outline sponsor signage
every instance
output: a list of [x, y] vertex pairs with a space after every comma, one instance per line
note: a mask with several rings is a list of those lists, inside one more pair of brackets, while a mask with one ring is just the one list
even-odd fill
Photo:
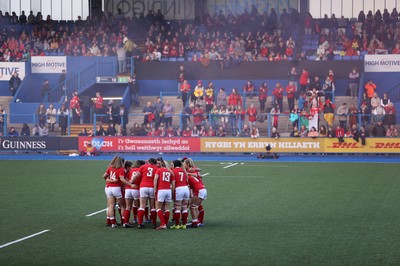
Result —
[[162, 0], [164, 1], [157, 0], [136, 0], [132, 1], [120, 0], [103, 0], [104, 9], [105, 13], [110, 12], [116, 15], [117, 10], [121, 9], [123, 15], [131, 17], [134, 16], [138, 17], [142, 13], [146, 15], [150, 10], [157, 13], [157, 10], [161, 10], [161, 12], [167, 20], [185, 19], [194, 19], [195, 7], [195, 0]]
[[31, 59], [31, 67], [32, 73], [62, 73], [62, 70], [67, 70], [67, 60], [66, 56], [32, 56]]
[[336, 140], [338, 139], [324, 139], [324, 148], [325, 152], [330, 153], [400, 153], [400, 138], [366, 138], [366, 144], [362, 146], [361, 141], [357, 142], [350, 138], [341, 143]]
[[277, 139], [271, 138], [260, 138], [256, 139], [246, 138], [164, 138], [142, 137], [79, 137], [79, 151], [83, 151], [89, 142], [100, 152], [121, 152], [144, 153], [196, 153], [200, 152], [209, 153], [258, 153], [265, 152], [265, 146], [270, 145], [272, 149], [271, 152], [280, 153], [400, 153], [400, 138], [367, 138], [366, 145], [361, 145], [361, 141], [358, 143], [351, 138], [345, 138], [345, 142], [341, 143], [335, 138], [319, 138], [315, 139], [307, 138], [281, 138]]
[[365, 55], [364, 60], [364, 68], [365, 72], [400, 72], [400, 56], [395, 54], [388, 54], [384, 55]]
[[16, 72], [17, 72], [22, 81], [22, 79], [25, 77], [25, 63], [23, 62], [0, 62], [0, 81], [9, 81], [11, 78], [13, 73]]
[[79, 151], [83, 151], [89, 142], [95, 147], [97, 151], [112, 152], [140, 152], [138, 153], [147, 152], [164, 152], [162, 153], [171, 152], [186, 152], [184, 153], [200, 152], [200, 138], [164, 138], [142, 137], [141, 138], [135, 137], [100, 137], [79, 137]]
[[272, 149], [272, 152], [300, 152], [306, 150], [310, 152], [323, 152], [323, 146], [322, 139], [308, 139], [282, 138], [278, 139], [272, 138], [260, 138], [256, 139], [246, 138], [201, 138], [201, 152], [256, 152], [265, 152], [265, 146], [270, 145]]
[[69, 150], [67, 149], [75, 150], [77, 147], [77, 141], [76, 137], [0, 137], [0, 151], [14, 151], [18, 150], [25, 151], [37, 151], [60, 150]]

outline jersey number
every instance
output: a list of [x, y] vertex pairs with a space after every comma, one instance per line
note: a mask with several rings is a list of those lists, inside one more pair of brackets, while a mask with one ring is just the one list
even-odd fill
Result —
[[112, 171], [110, 173], [110, 179], [112, 180], [116, 180], [116, 173]]
[[152, 177], [153, 175], [153, 171], [154, 169], [150, 167], [148, 167], [147, 171], [147, 175], [148, 177]]
[[179, 172], [180, 180], [180, 182], [183, 182], [184, 177], [184, 173], [183, 172]]
[[166, 182], [170, 182], [170, 173], [168, 172], [164, 172], [163, 171], [162, 180]]

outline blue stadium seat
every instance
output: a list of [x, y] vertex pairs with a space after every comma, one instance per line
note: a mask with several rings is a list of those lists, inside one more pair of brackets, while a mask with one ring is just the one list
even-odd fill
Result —
[[343, 60], [351, 60], [352, 59], [351, 56], [343, 56]]
[[335, 55], [334, 58], [334, 60], [342, 60], [342, 56], [338, 55]]
[[162, 57], [160, 61], [164, 62], [168, 62], [168, 58]]
[[171, 57], [170, 56], [169, 61], [177, 61], [177, 58], [175, 57]]
[[177, 61], [181, 62], [185, 60], [186, 59], [182, 57], [178, 57], [177, 60]]

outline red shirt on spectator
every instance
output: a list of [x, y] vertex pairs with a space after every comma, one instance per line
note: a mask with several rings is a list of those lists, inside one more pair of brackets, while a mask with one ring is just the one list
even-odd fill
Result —
[[255, 122], [257, 119], [257, 110], [252, 103], [251, 107], [249, 107], [247, 111], [248, 117], [249, 122]]

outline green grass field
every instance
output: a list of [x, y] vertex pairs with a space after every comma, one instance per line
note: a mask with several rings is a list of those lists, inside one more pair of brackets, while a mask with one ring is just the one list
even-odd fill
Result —
[[204, 178], [208, 191], [208, 198], [205, 204], [205, 227], [196, 229], [156, 231], [147, 227], [143, 230], [105, 227], [105, 212], [90, 217], [86, 215], [105, 208], [104, 182], [101, 178], [108, 161], [44, 161], [0, 161], [1, 176], [0, 235], [0, 246], [4, 244], [47, 229], [51, 231], [0, 249], [0, 265], [209, 265], [400, 265], [400, 210], [399, 206], [400, 168], [398, 164], [316, 163], [304, 163], [250, 162], [223, 169], [225, 165], [215, 162], [196, 162], [204, 173], [211, 173]]

